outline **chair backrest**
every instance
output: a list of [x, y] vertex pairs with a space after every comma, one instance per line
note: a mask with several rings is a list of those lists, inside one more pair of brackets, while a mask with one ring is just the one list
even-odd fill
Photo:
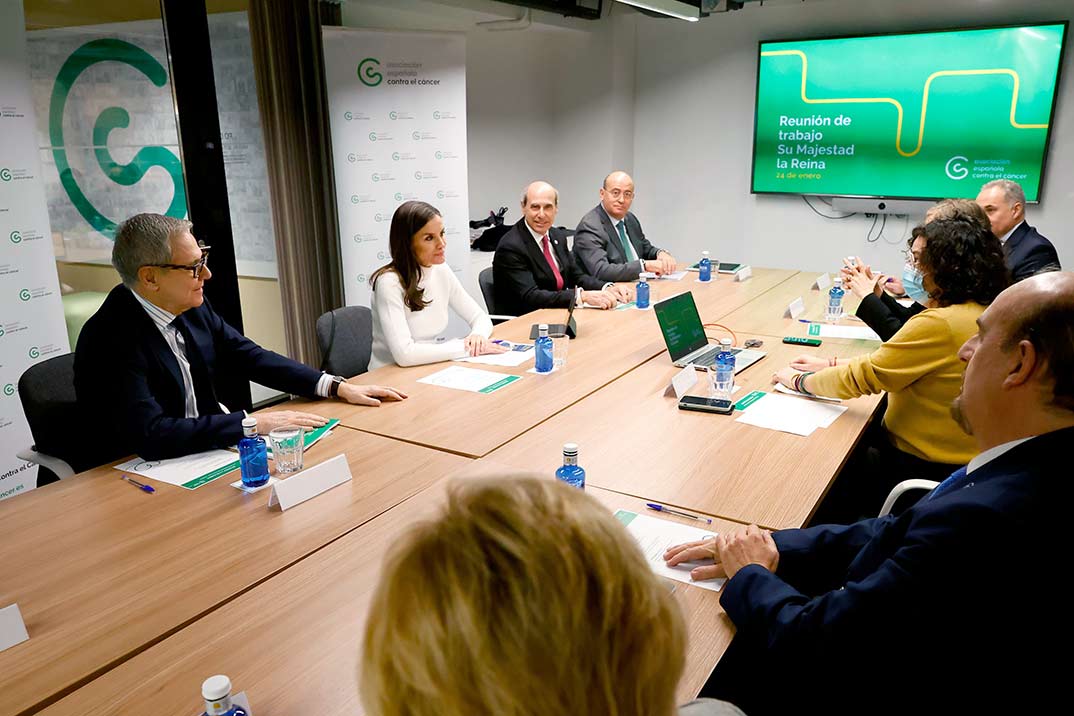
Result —
[[74, 384], [74, 354], [70, 353], [40, 362], [29, 367], [21, 376], [18, 382], [18, 391], [29, 426], [36, 450], [66, 461], [74, 467], [79, 463], [78, 442], [72, 437], [85, 426], [80, 426], [77, 417], [78, 408]]
[[316, 325], [316, 332], [319, 346], [323, 356], [321, 369], [327, 372], [349, 378], [367, 371], [371, 356], [372, 340], [372, 315], [369, 307], [359, 306], [346, 306], [325, 313], [318, 318]]
[[487, 307], [488, 313], [493, 314], [499, 313], [495, 307], [494, 272], [492, 267], [487, 267], [479, 273], [478, 281], [480, 289]]

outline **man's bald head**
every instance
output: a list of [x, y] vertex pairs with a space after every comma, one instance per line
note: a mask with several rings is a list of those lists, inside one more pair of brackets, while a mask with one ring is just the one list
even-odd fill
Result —
[[549, 183], [542, 180], [537, 180], [526, 186], [520, 200], [522, 206], [525, 207], [529, 200], [532, 193], [545, 193], [550, 191], [555, 204], [558, 208], [558, 191]]

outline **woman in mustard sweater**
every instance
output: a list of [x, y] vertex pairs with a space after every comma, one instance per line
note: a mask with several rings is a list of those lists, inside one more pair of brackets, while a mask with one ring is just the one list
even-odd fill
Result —
[[812, 394], [846, 399], [887, 391], [889, 401], [882, 428], [858, 446], [831, 497], [856, 513], [841, 515], [850, 519], [863, 512], [875, 515], [888, 491], [901, 480], [911, 478], [944, 479], [976, 454], [975, 444], [950, 415], [950, 405], [959, 392], [964, 368], [957, 355], [962, 344], [977, 332], [976, 319], [1009, 282], [1002, 246], [992, 233], [975, 222], [959, 218], [932, 221], [913, 233], [910, 260], [919, 272], [928, 297], [925, 310], [911, 318], [887, 343], [868, 355], [835, 361], [803, 355], [773, 376], [773, 381]]

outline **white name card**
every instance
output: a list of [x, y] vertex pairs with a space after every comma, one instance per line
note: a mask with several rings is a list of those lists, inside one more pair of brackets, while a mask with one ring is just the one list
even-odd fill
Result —
[[788, 306], [783, 315], [784, 318], [788, 318], [797, 319], [805, 310], [804, 300], [799, 296]]
[[677, 400], [681, 400], [688, 390], [696, 384], [698, 379], [697, 375], [697, 371], [691, 364], [676, 374], [672, 379], [671, 382], [664, 392], [664, 396], [668, 397], [673, 394]]
[[338, 485], [351, 480], [352, 476], [345, 456], [341, 454], [316, 466], [307, 469], [287, 479], [279, 481], [273, 485], [268, 505], [271, 508], [278, 503], [282, 511], [312, 498]]
[[740, 268], [734, 275], [734, 280], [737, 282], [742, 282], [747, 280], [752, 277], [752, 270], [750, 266], [746, 265]]
[[5, 650], [22, 642], [29, 638], [22, 616], [17, 604], [12, 604], [0, 610], [0, 651]]
[[817, 277], [812, 287], [813, 289], [820, 290], [825, 290], [831, 286], [831, 279], [828, 273], [824, 273]]

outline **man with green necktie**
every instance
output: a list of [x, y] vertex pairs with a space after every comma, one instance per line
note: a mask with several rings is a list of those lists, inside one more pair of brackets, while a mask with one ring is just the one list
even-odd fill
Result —
[[601, 203], [583, 217], [576, 230], [573, 250], [582, 271], [603, 281], [636, 281], [640, 272], [647, 271], [658, 275], [675, 272], [676, 262], [670, 252], [653, 246], [646, 238], [639, 221], [630, 210], [635, 194], [633, 180], [625, 171], [614, 171], [606, 177], [600, 190]]

